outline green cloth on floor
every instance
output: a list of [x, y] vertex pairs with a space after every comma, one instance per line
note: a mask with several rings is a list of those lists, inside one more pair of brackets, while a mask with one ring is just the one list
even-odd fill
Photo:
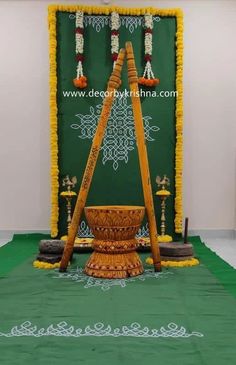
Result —
[[23, 262], [29, 257], [37, 254], [38, 250], [38, 244], [41, 239], [46, 239], [50, 237], [49, 235], [34, 233], [36, 234], [15, 234], [12, 240], [5, 245], [0, 248], [0, 277], [6, 274], [12, 270], [16, 266]]
[[[81, 273], [80, 267], [84, 265], [88, 255], [74, 255], [75, 259], [67, 273], [34, 269], [31, 265], [37, 251], [37, 240], [29, 235], [22, 241], [17, 236], [17, 243], [13, 241], [11, 254], [22, 258], [15, 263], [16, 267], [10, 272], [1, 274], [0, 289], [0, 365], [21, 365], [62, 364], [66, 362], [71, 365], [82, 363], [86, 365], [114, 364], [131, 365], [162, 363], [166, 365], [222, 365], [223, 360], [226, 365], [236, 364], [236, 299], [230, 294], [234, 270], [205, 247], [197, 237], [192, 240], [202, 265], [189, 268], [178, 268], [164, 269], [162, 273], [153, 273], [152, 268], [146, 266], [146, 273], [142, 276], [125, 280], [107, 281], [87, 277]], [[219, 281], [220, 264], [231, 272], [231, 279], [224, 283]], [[0, 248], [0, 266], [4, 273], [4, 263], [2, 252], [11, 249], [6, 247]], [[21, 244], [29, 248], [29, 256], [21, 246]], [[213, 272], [218, 263], [218, 272]], [[147, 255], [142, 256], [143, 263]]]
[[194, 245], [194, 250], [196, 255], [200, 257], [201, 263], [205, 264], [207, 267], [224, 286], [228, 291], [236, 297], [236, 270], [213, 252], [201, 241], [200, 237], [190, 237], [189, 241]]

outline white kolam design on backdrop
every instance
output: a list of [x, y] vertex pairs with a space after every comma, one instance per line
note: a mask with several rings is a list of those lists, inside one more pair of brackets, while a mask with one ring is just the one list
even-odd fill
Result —
[[[85, 13], [84, 18], [84, 27], [92, 26], [96, 31], [96, 32], [100, 32], [104, 27], [109, 25], [111, 28], [111, 21], [110, 16], [102, 15], [86, 15]], [[120, 25], [125, 27], [125, 28], [129, 30], [130, 33], [133, 33], [137, 28], [141, 26], [144, 27], [145, 21], [143, 16], [120, 16]], [[161, 20], [162, 19], [158, 16], [153, 16], [153, 21], [156, 22], [160, 22]], [[74, 20], [75, 18], [75, 14], [71, 13], [70, 15], [69, 13], [69, 18]]]

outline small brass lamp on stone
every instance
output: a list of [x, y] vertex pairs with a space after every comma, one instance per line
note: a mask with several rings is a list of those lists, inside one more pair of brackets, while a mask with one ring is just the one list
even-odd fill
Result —
[[[67, 234], [62, 236], [60, 239], [62, 241], [67, 242], [68, 235], [73, 213], [72, 210], [72, 199], [78, 195], [72, 190], [75, 186], [77, 184], [77, 180], [76, 176], [75, 176], [71, 178], [67, 174], [66, 176], [62, 181], [62, 186], [67, 188], [66, 189], [66, 190], [61, 192], [60, 195], [61, 197], [65, 198], [66, 202], [67, 216]], [[74, 248], [79, 250], [84, 249], [91, 249], [91, 246], [92, 238], [84, 237], [81, 238], [76, 236], [74, 244], [75, 242]]]
[[[41, 240], [39, 244], [39, 252], [34, 263], [34, 267], [41, 268], [54, 268], [59, 267], [59, 263], [61, 260], [64, 248], [64, 243], [67, 239], [67, 235], [65, 235], [59, 239], [51, 239]], [[71, 178], [67, 175], [62, 181], [62, 186], [66, 188], [64, 192], [63, 190], [59, 195], [65, 198], [67, 211], [67, 230], [69, 229], [71, 222], [72, 208], [71, 204], [72, 200], [77, 194], [71, 189], [75, 187], [77, 180], [75, 176]]]
[[[71, 202], [72, 204], [72, 199], [77, 195], [76, 192], [72, 191], [72, 190], [75, 186], [77, 184], [77, 180], [76, 176], [70, 178], [69, 175], [65, 175], [67, 176], [62, 180], [62, 186], [67, 188], [66, 189], [66, 190], [61, 192], [60, 195], [61, 196], [66, 199], [67, 217], [67, 231], [69, 231], [69, 229], [71, 222], [72, 216], [71, 218], [72, 213], [71, 208], [72, 210]], [[63, 240], [68, 237], [66, 236], [64, 236], [60, 238]]]
[[162, 243], [166, 243], [171, 242], [173, 240], [171, 236], [166, 234], [166, 199], [171, 195], [170, 191], [167, 190], [167, 186], [170, 186], [170, 181], [169, 179], [165, 174], [163, 178], [159, 176], [157, 176], [156, 181], [157, 184], [160, 189], [156, 192], [156, 195], [160, 198], [161, 202], [161, 235], [158, 236], [158, 241]]

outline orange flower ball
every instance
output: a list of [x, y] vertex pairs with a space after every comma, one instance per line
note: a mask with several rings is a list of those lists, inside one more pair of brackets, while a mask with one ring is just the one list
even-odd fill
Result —
[[82, 80], [80, 88], [86, 88], [87, 86], [87, 82], [83, 81]]
[[152, 85], [153, 87], [153, 80], [149, 79], [147, 79], [146, 84], [146, 85], [151, 87]]
[[158, 85], [160, 82], [159, 78], [155, 78], [154, 80], [153, 78], [154, 84], [154, 86]]
[[142, 85], [145, 85], [145, 78], [144, 77], [140, 77], [138, 80], [138, 83]]
[[81, 87], [79, 86], [80, 84], [80, 80], [76, 78], [74, 80], [73, 78], [73, 83], [75, 87]]
[[73, 78], [73, 83], [75, 87], [79, 88], [83, 88], [87, 87], [87, 77], [83, 76], [82, 75], [79, 79], [75, 78], [74, 80]]

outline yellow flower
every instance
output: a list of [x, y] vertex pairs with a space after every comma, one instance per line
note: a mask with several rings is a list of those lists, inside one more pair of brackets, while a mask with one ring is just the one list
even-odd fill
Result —
[[146, 260], [146, 263], [152, 265], [153, 263], [153, 259], [150, 257], [149, 256]]
[[36, 268], [41, 269], [52, 269], [59, 268], [60, 266], [60, 262], [52, 264], [50, 263], [36, 260], [33, 262], [33, 266]]
[[161, 196], [168, 196], [172, 194], [168, 191], [168, 190], [162, 189], [158, 191], [157, 190], [156, 195]]
[[[161, 265], [164, 267], [189, 267], [199, 265], [199, 260], [195, 258], [192, 258], [192, 259], [181, 261], [161, 261]], [[153, 265], [153, 259], [150, 257], [148, 257], [145, 262], [149, 265]]]
[[59, 194], [64, 197], [68, 196], [69, 197], [76, 196], [77, 194], [73, 191], [64, 191]]
[[172, 237], [169, 235], [159, 235], [158, 238], [158, 242], [163, 243], [168, 243], [173, 241]]

